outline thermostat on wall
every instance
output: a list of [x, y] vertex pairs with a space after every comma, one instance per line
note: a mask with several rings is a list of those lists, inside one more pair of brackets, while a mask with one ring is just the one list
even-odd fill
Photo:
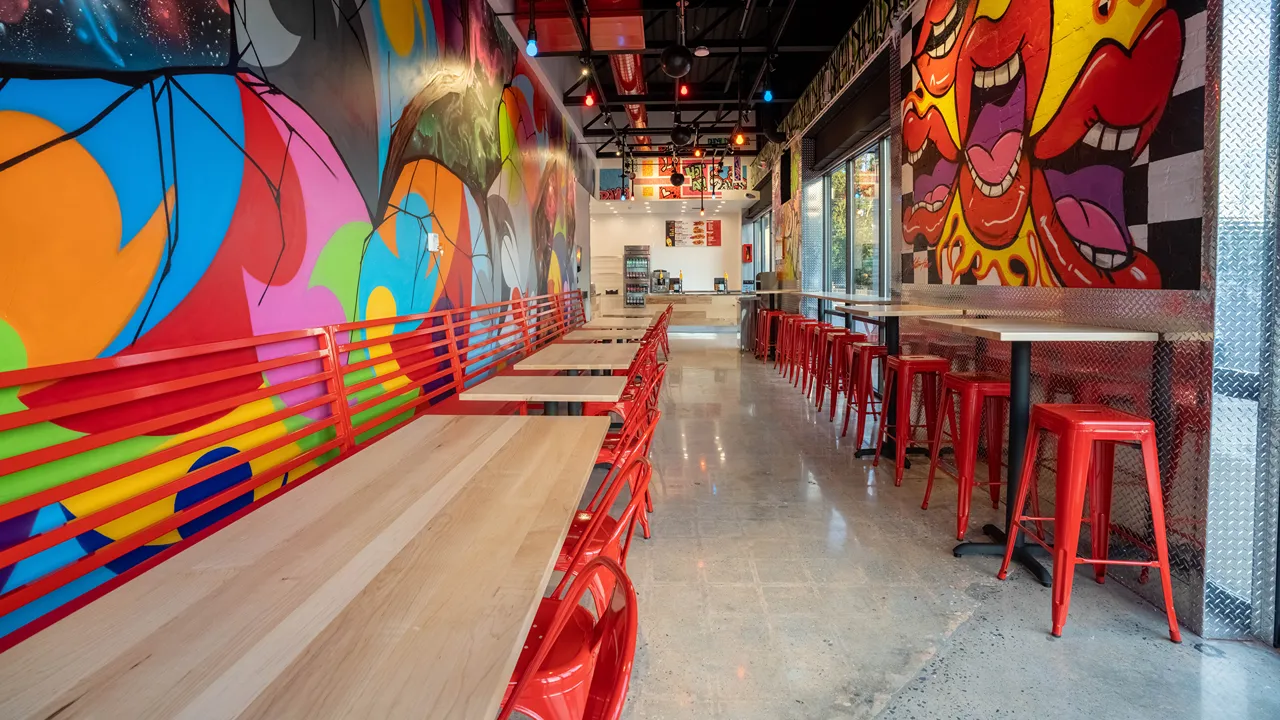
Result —
[[433, 253], [440, 252], [440, 245], [439, 234], [430, 231], [427, 235], [428, 252]]

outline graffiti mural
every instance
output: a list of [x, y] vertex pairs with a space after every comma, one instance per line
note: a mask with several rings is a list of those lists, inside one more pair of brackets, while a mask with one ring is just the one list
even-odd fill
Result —
[[[0, 3], [0, 289], [0, 371], [491, 302], [577, 287], [576, 249], [588, 253], [582, 200], [595, 190], [593, 159], [579, 144], [484, 0], [124, 0], [112, 3]], [[0, 571], [0, 592], [9, 592], [164, 517], [304, 452], [296, 443]], [[125, 496], [226, 458], [287, 431], [279, 422], [210, 449], [0, 524], [0, 548], [98, 510], [109, 496]], [[98, 448], [95, 457], [0, 477], [4, 501], [81, 477], [105, 459], [116, 465], [209, 433], [228, 417], [255, 417], [304, 401], [284, 393], [195, 424]], [[289, 481], [284, 475], [191, 524], [0, 620], [1, 636]], [[47, 422], [0, 435], [0, 459], [110, 428]], [[64, 401], [72, 391], [56, 383], [37, 388], [0, 388], [0, 414]], [[251, 379], [250, 389], [284, 382], [269, 372]], [[74, 392], [93, 392], [86, 378]], [[442, 251], [428, 251], [432, 234]]]
[[798, 283], [801, 278], [800, 198], [796, 197], [790, 201], [779, 206], [779, 210], [773, 214], [774, 224], [772, 231], [775, 242], [775, 268], [779, 281], [794, 281]]
[[[1163, 0], [1068, 2], [1064, 0], [930, 0], [917, 4], [909, 31], [913, 55], [902, 75], [908, 93], [902, 102], [904, 282], [969, 283], [1090, 288], [1198, 289], [1201, 240], [1204, 52], [1187, 52], [1187, 40], [1204, 43], [1204, 33], [1187, 34], [1187, 19]], [[1203, 28], [1203, 9], [1190, 21]]]

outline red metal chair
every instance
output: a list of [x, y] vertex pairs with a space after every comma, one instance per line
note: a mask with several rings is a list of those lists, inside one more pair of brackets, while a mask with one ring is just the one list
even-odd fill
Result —
[[[638, 630], [637, 602], [634, 587], [622, 567], [609, 557], [598, 557], [585, 565], [573, 583], [562, 596], [558, 591], [541, 602], [505, 695], [498, 720], [508, 720], [516, 710], [536, 720], [618, 720], [621, 716], [628, 690]], [[580, 602], [591, 587], [606, 576], [614, 589], [603, 611], [596, 617]]]
[[[938, 386], [942, 375], [949, 371], [949, 362], [944, 358], [926, 355], [900, 355], [887, 357], [886, 365], [885, 398], [882, 408], [890, 408], [889, 402], [895, 403], [896, 425], [892, 433], [895, 440], [896, 459], [895, 466], [895, 486], [901, 485], [906, 459], [907, 448], [914, 440], [915, 431], [919, 427], [912, 422], [911, 414], [915, 377], [921, 378], [922, 392], [928, 437], [932, 437], [937, 423]], [[879, 428], [876, 452], [873, 465], [879, 464], [888, 421], [882, 421]]]
[[[943, 418], [948, 419], [958, 472], [957, 538], [963, 540], [968, 524], [979, 442], [980, 422], [984, 403], [987, 409], [988, 481], [982, 484], [987, 486], [993, 508], [999, 508], [1000, 476], [1006, 406], [1009, 400], [1010, 386], [1008, 379], [989, 374], [948, 372], [943, 375], [942, 396], [930, 445], [931, 459], [925, 496], [921, 508], [927, 509], [939, 460], [942, 438]], [[956, 396], [959, 396], [959, 418], [957, 422]]]
[[[1005, 554], [998, 578], [1005, 579], [1018, 533], [1023, 532], [1053, 554], [1052, 634], [1060, 637], [1068, 612], [1076, 564], [1095, 564], [1095, 581], [1103, 583], [1107, 564], [1159, 569], [1171, 641], [1181, 642], [1173, 601], [1168, 548], [1154, 425], [1151, 420], [1100, 405], [1039, 404], [1032, 407], [1023, 469]], [[1113, 454], [1116, 443], [1137, 443], [1142, 450], [1156, 556], [1154, 561], [1112, 560], [1108, 558]], [[1036, 492], [1040, 430], [1058, 435], [1055, 514], [1052, 518], [1026, 514], [1024, 510], [1028, 497]], [[1076, 556], [1086, 496], [1090, 495], [1091, 558]], [[1022, 526], [1025, 521], [1053, 522], [1055, 531], [1052, 546], [1045, 541], [1042, 534]]]
[[861, 444], [868, 415], [879, 417], [883, 407], [883, 402], [877, 410], [872, 379], [873, 363], [878, 360], [882, 366], [887, 356], [887, 347], [876, 343], [862, 342], [847, 344], [846, 357], [846, 387], [850, 389], [846, 391], [845, 416], [841, 436], [847, 435], [851, 414], [855, 409], [857, 414], [856, 433], [857, 442]]
[[756, 323], [756, 333], [754, 351], [756, 357], [763, 360], [768, 360], [771, 349], [776, 353], [776, 334], [780, 327], [780, 322], [784, 314], [779, 310], [760, 309], [757, 314]]
[[827, 389], [831, 389], [830, 421], [834, 422], [839, 393], [843, 390], [847, 395], [853, 387], [847, 383], [849, 359], [847, 349], [852, 343], [866, 342], [867, 338], [865, 334], [852, 332], [839, 327], [838, 331], [829, 335], [829, 349], [823, 356], [818, 378], [815, 401], [817, 409], [821, 410]]

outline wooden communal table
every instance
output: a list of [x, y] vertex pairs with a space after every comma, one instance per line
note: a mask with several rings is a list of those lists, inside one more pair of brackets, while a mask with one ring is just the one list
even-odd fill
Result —
[[[900, 317], [953, 316], [963, 315], [965, 311], [960, 308], [927, 306], [923, 305], [890, 303], [877, 305], [838, 305], [835, 310], [856, 318], [875, 319], [882, 323], [884, 328], [883, 341], [890, 356], [900, 355]], [[882, 421], [895, 428], [896, 410], [891, 405], [885, 412], [885, 417]], [[891, 456], [897, 440], [895, 436], [885, 438], [883, 454]], [[855, 452], [855, 456], [862, 457], [875, 454], [875, 448], [861, 448]]]
[[0, 655], [0, 718], [24, 718], [270, 718], [423, 718], [468, 720], [495, 716], [608, 426], [608, 419], [429, 415], [420, 418], [109, 593]]
[[498, 375], [459, 394], [460, 400], [512, 402], [539, 402], [544, 404], [544, 413], [548, 415], [559, 415], [563, 405], [567, 405], [568, 415], [581, 415], [583, 402], [618, 402], [628, 380], [622, 376]]
[[652, 324], [652, 318], [630, 317], [604, 317], [594, 319], [582, 326], [583, 329], [595, 330], [602, 329], [638, 329], [643, 330], [649, 328]]
[[643, 339], [647, 331], [643, 329], [581, 329], [567, 332], [561, 340], [571, 342], [585, 342], [608, 341], [614, 342], [635, 341]]
[[[952, 549], [955, 556], [976, 555], [1003, 556], [1008, 529], [1011, 525], [1023, 466], [1030, 405], [1031, 342], [1154, 342], [1160, 339], [1158, 333], [1117, 328], [1087, 326], [1024, 318], [925, 318], [922, 323], [934, 329], [990, 340], [1009, 342], [1011, 346], [1009, 424], [1008, 431], [1008, 473], [1006, 487], [1006, 508], [1004, 529], [987, 524], [982, 530], [995, 542], [964, 542]], [[1013, 558], [1033, 573], [1040, 583], [1047, 586], [1051, 584], [1051, 575], [1032, 554], [1019, 535]]]
[[758, 296], [763, 296], [769, 303], [769, 310], [779, 310], [778, 304], [780, 296], [790, 294], [797, 294], [799, 290], [791, 289], [777, 289], [773, 290], [757, 290], [753, 293]]
[[573, 372], [582, 371], [601, 371], [624, 370], [630, 367], [639, 349], [639, 344], [630, 343], [598, 344], [557, 342], [547, 346], [515, 364], [515, 369], [520, 370], [561, 371]]

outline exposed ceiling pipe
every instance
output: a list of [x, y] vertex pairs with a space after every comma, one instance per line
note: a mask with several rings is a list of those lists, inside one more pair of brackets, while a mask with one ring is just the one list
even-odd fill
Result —
[[[564, 4], [583, 52], [589, 59], [591, 52], [591, 45], [590, 40], [584, 29], [584, 25], [577, 13], [573, 0], [564, 0]], [[594, 63], [588, 62], [586, 66], [589, 74], [590, 82], [601, 103], [602, 110], [607, 113], [609, 99], [604, 92], [604, 88], [595, 72]], [[621, 151], [625, 153], [626, 149], [625, 141], [611, 121], [607, 114], [605, 121], [609, 125]], [[589, 7], [587, 7], [588, 17], [589, 19]], [[538, 0], [530, 0], [535, 3]]]

